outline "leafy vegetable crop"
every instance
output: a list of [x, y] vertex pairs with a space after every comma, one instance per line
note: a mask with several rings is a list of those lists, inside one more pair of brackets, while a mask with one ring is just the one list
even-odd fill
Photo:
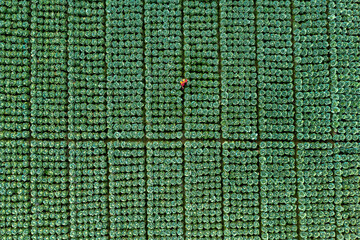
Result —
[[360, 11], [359, 0], [53, 0], [1, 0], [0, 5], [0, 240], [106, 240], [110, 239], [157, 240], [213, 239], [226, 240], [305, 240], [309, 239], [346, 240], [360, 239]]

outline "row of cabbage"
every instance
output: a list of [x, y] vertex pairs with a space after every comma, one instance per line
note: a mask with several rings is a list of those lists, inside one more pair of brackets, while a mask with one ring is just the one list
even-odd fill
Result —
[[[170, 0], [165, 2], [112, 0], [102, 1], [13, 1], [1, 3], [1, 33], [8, 40], [1, 45], [1, 81], [0, 138], [15, 139], [32, 137], [38, 139], [141, 139], [145, 136], [150, 139], [217, 139], [221, 138], [239, 140], [289, 140], [293, 139], [323, 141], [332, 139], [336, 141], [357, 141], [359, 133], [359, 75], [356, 65], [359, 55], [357, 47], [359, 23], [358, 6], [354, 0], [310, 1], [230, 1], [206, 2]], [[182, 93], [179, 82], [184, 78], [189, 78], [189, 84]]]
[[210, 1], [204, 2], [192, 0], [188, 0], [183, 2], [183, 15], [184, 55], [184, 70], [185, 78], [189, 79], [189, 87], [185, 88], [183, 107], [184, 105], [185, 138], [190, 139], [216, 139], [220, 138], [220, 98], [219, 53], [218, 32], [219, 24], [218, 22], [219, 18], [218, 5], [216, 1]]
[[0, 236], [4, 239], [56, 239], [82, 239], [87, 238], [110, 239], [185, 239], [190, 238], [205, 239], [260, 239], [264, 238], [275, 239], [356, 239], [360, 221], [359, 159], [360, 143], [338, 143], [334, 144], [319, 142], [300, 143], [296, 146], [291, 142], [263, 142], [259, 145], [251, 142], [188, 141], [183, 144], [179, 142], [150, 142], [146, 144], [139, 142], [98, 142], [32, 141], [0, 141]]
[[360, 29], [360, 11], [358, 2], [355, 0], [330, 0], [328, 5], [329, 17], [330, 47], [330, 78], [332, 89], [331, 93], [332, 99], [332, 109], [333, 115], [332, 120], [332, 124], [334, 135], [333, 139], [337, 141], [351, 141], [349, 140], [359, 141], [360, 125], [360, 108], [359, 104], [360, 96], [360, 76], [358, 66], [360, 55], [359, 47], [360, 41], [359, 37]]
[[0, 138], [7, 138], [11, 139], [24, 138], [28, 138], [30, 134], [30, 64], [30, 1], [18, 1], [14, 0], [6, 4], [6, 0], [0, 3], [0, 36], [1, 40], [0, 49], [0, 126]]
[[68, 80], [70, 80], [71, 74], [68, 79], [68, 59], [67, 46], [68, 42], [67, 27], [67, 6], [65, 2], [61, 0], [54, 1], [32, 2], [30, 14], [31, 18], [30, 33], [31, 65], [30, 64], [31, 72], [30, 99], [31, 109], [30, 128], [32, 136], [39, 139], [63, 139], [67, 137], [68, 118]]
[[257, 126], [258, 122], [257, 105], [257, 81], [256, 50], [257, 46], [256, 39], [256, 30], [255, 5], [253, 1], [226, 1], [220, 1], [220, 26], [219, 30], [220, 38], [221, 66], [221, 118], [221, 125], [223, 137], [227, 139], [246, 140], [254, 140], [258, 138], [258, 131]]
[[107, 91], [106, 106], [107, 137], [120, 139], [141, 139], [144, 135], [144, 121], [143, 117], [144, 103], [143, 99], [144, 94], [144, 31], [143, 16], [144, 8], [142, 0], [131, 1], [117, 0], [106, 0], [106, 35], [105, 39], [106, 45], [106, 69], [107, 76], [106, 87]]

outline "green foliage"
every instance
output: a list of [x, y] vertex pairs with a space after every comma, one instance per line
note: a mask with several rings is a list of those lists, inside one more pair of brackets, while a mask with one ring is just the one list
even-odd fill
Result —
[[333, 147], [331, 143], [326, 143], [313, 142], [309, 143], [299, 143], [297, 146], [297, 167], [299, 206], [299, 210], [301, 237], [307, 239], [311, 239], [315, 238], [320, 239], [335, 239], [336, 218], [335, 215], [335, 190], [336, 186], [334, 172], [335, 164], [334, 166]]
[[270, 142], [261, 142], [260, 147], [259, 161], [260, 163], [260, 178], [261, 218], [261, 235], [266, 236], [270, 239], [297, 239], [297, 229], [296, 188], [295, 153], [295, 146], [293, 142]]
[[70, 239], [77, 239], [96, 238], [101, 240], [108, 238], [108, 205], [108, 186], [107, 171], [108, 165], [106, 153], [106, 145], [103, 141], [97, 142], [90, 142], [92, 141], [83, 142], [69, 143], [69, 167], [70, 187], [69, 185], [70, 195], [69, 199], [70, 205]]
[[[238, 140], [252, 140], [257, 139], [257, 76], [255, 62], [256, 58], [255, 25], [254, 5], [250, 5], [245, 1], [221, 1], [221, 25], [220, 29], [221, 59], [221, 78], [222, 83], [221, 90], [222, 102], [221, 111], [222, 109], [221, 119], [222, 133], [224, 138]], [[238, 29], [242, 29], [240, 34]]]
[[257, 238], [260, 234], [260, 210], [259, 205], [260, 201], [259, 190], [259, 177], [257, 144], [250, 142], [226, 142], [222, 144], [223, 168], [222, 180], [223, 202], [223, 215], [225, 231], [224, 232], [226, 239], [232, 239], [236, 238], [247, 239]]
[[[230, 0], [208, 1], [186, 0], [4, 0], [0, 2], [0, 240], [135, 239], [219, 239], [223, 240], [300, 239], [350, 240], [359, 238], [360, 214], [360, 147], [359, 143], [360, 85], [359, 71], [360, 21], [358, 0], [253, 0], [236, 1]], [[180, 80], [188, 78], [188, 84], [182, 92]]]
[[331, 67], [330, 74], [332, 98], [332, 114], [333, 112], [332, 125], [334, 132], [333, 140], [337, 141], [359, 141], [360, 125], [360, 107], [359, 103], [360, 95], [360, 78], [358, 66], [360, 56], [359, 47], [360, 41], [358, 37], [360, 34], [360, 13], [356, 2], [348, 0], [332, 0], [330, 3], [329, 13], [332, 20], [329, 24], [330, 40], [330, 63]]
[[0, 239], [29, 239], [30, 234], [31, 212], [30, 189], [30, 171], [29, 146], [28, 142], [21, 140], [12, 141], [0, 141], [0, 227]]
[[68, 103], [67, 62], [66, 43], [67, 39], [66, 12], [67, 12], [66, 3], [60, 0], [56, 0], [51, 2], [32, 3], [31, 8], [31, 76], [31, 132], [33, 137], [39, 139], [65, 139], [67, 131], [67, 113]]
[[185, 218], [186, 238], [207, 239], [222, 239], [223, 235], [222, 216], [222, 202], [221, 163], [221, 146], [220, 142], [211, 141], [197, 142], [190, 141], [185, 143], [184, 155], [185, 161]]
[[183, 161], [181, 148], [183, 144], [180, 142], [151, 142], [146, 145], [147, 159], [146, 171], [147, 175], [147, 217], [148, 237], [150, 238], [183, 239], [183, 226], [184, 222], [183, 215], [183, 172]]
[[[107, 126], [108, 130], [107, 135], [110, 138], [123, 139], [140, 139], [144, 137], [143, 110], [143, 97], [144, 93], [143, 72], [143, 47], [144, 41], [143, 22], [141, 21], [143, 9], [142, 1], [107, 1], [106, 38], [106, 54], [107, 76], [106, 89], [107, 97], [106, 101], [107, 105]], [[123, 9], [127, 10], [123, 13]]]
[[182, 47], [181, 18], [181, 5], [179, 1], [173, 0], [167, 0], [159, 2], [154, 0], [146, 0], [145, 3], [144, 19], [145, 23], [145, 68], [148, 70], [145, 72], [146, 88], [145, 98], [146, 118], [146, 136], [151, 139], [178, 139], [182, 137], [182, 114], [183, 102], [180, 82], [182, 79], [182, 55], [183, 51]]
[[15, 1], [8, 1], [9, 3], [5, 4], [6, 1], [0, 3], [0, 14], [1, 18], [0, 31], [0, 108], [0, 138], [15, 139], [26, 138], [30, 136], [30, 64], [29, 60], [30, 56], [30, 33], [29, 28], [30, 24], [29, 13], [29, 1]]
[[128, 238], [145, 239], [146, 233], [146, 222], [145, 218], [146, 214], [146, 196], [145, 167], [144, 144], [140, 143], [126, 142], [109, 142], [108, 145], [109, 177], [109, 194], [110, 232], [109, 234], [111, 238], [118, 239]]
[[334, 163], [335, 191], [335, 201], [334, 199], [336, 214], [336, 232], [339, 239], [353, 239], [357, 237], [360, 221], [360, 210], [358, 207], [360, 203], [360, 197], [359, 199], [360, 191], [359, 187], [360, 181], [360, 143], [348, 142], [346, 143], [342, 142], [340, 143], [336, 143], [334, 147]]
[[68, 45], [67, 49], [69, 54], [68, 69], [69, 102], [68, 109], [69, 124], [68, 129], [69, 132], [68, 137], [75, 140], [84, 139], [102, 139], [106, 138], [106, 97], [105, 60], [105, 25], [104, 2], [99, 0], [89, 2], [69, 0], [68, 19]]
[[220, 139], [220, 113], [219, 109], [220, 99], [219, 74], [219, 68], [218, 41], [217, 37], [218, 29], [218, 15], [217, 2], [213, 1], [206, 2], [202, 2], [190, 0], [191, 1], [184, 1], [184, 22], [183, 26], [184, 30], [184, 60], [185, 78], [189, 78], [189, 87], [185, 88], [184, 114], [185, 116], [185, 137], [189, 139]]
[[30, 158], [30, 181], [31, 221], [31, 236], [35, 239], [67, 239], [70, 232], [70, 223], [69, 219], [70, 215], [69, 206], [69, 173], [68, 168], [69, 164], [66, 156], [67, 150], [67, 146], [66, 142], [31, 141]]
[[294, 27], [294, 38], [295, 42], [294, 47], [294, 51], [296, 67], [295, 80], [296, 100], [296, 126], [297, 138], [301, 140], [328, 140], [332, 138], [331, 133], [331, 107], [330, 80], [329, 76], [330, 72], [329, 59], [329, 39], [327, 27], [328, 24], [327, 15], [326, 1], [313, 2], [301, 1], [297, 1], [294, 11], [296, 13]]
[[257, 49], [259, 96], [258, 100], [259, 112], [259, 124], [260, 138], [264, 140], [292, 140], [294, 135], [294, 116], [295, 114], [293, 104], [294, 98], [292, 82], [293, 70], [291, 24], [291, 14], [290, 1], [260, 1], [257, 5]]

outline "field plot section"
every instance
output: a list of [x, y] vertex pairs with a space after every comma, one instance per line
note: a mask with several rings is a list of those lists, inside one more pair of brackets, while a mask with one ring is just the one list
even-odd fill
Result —
[[260, 145], [260, 153], [259, 157], [260, 167], [260, 186], [261, 208], [261, 237], [267, 239], [282, 239], [286, 240], [293, 239], [298, 239], [297, 228], [297, 206], [296, 187], [295, 154], [295, 146], [293, 142], [262, 142]]
[[256, 24], [257, 30], [256, 36], [257, 44], [258, 78], [258, 82], [259, 94], [258, 99], [259, 103], [259, 116], [258, 116], [260, 136], [261, 140], [293, 140], [294, 136], [294, 107], [293, 78], [293, 55], [292, 36], [291, 13], [290, 1], [281, 0], [279, 1], [265, 1], [257, 0], [257, 20]]
[[360, 76], [358, 68], [360, 53], [359, 47], [360, 41], [359, 37], [360, 33], [360, 13], [358, 1], [352, 0], [340, 0], [338, 1], [330, 0], [329, 5], [330, 21], [329, 25], [330, 39], [330, 76], [332, 87], [332, 92], [333, 104], [332, 108], [334, 113], [332, 120], [334, 134], [333, 139], [336, 141], [355, 141], [359, 142], [360, 130]]
[[0, 141], [0, 223], [0, 237], [3, 239], [15, 239], [19, 238], [28, 239], [30, 238], [31, 208], [30, 201], [30, 163], [29, 154], [30, 148], [29, 143], [22, 140], [12, 141]]
[[360, 181], [360, 143], [336, 143], [334, 147], [334, 155], [335, 169], [334, 173], [335, 179], [335, 199], [336, 221], [336, 235], [338, 239], [342, 238], [347, 239], [356, 239], [359, 235], [360, 209], [359, 205], [360, 201], [360, 191], [359, 187]]
[[155, 0], [145, 0], [145, 10], [144, 14], [145, 28], [145, 69], [146, 90], [145, 94], [146, 104], [146, 136], [150, 139], [180, 139], [182, 136], [182, 109], [183, 105], [181, 96], [180, 83], [182, 76], [182, 54], [181, 9], [181, 5], [180, 0], [168, 0], [159, 2]]
[[68, 102], [68, 89], [67, 60], [68, 56], [67, 49], [67, 7], [65, 2], [61, 0], [57, 0], [46, 3], [43, 1], [37, 1], [33, 0], [31, 3], [31, 101], [31, 129], [32, 137], [39, 139], [65, 139], [67, 134], [68, 122], [67, 118]]
[[145, 149], [145, 145], [142, 143], [130, 142], [109, 142], [107, 146], [108, 148], [109, 170], [109, 200], [110, 222], [110, 238], [113, 239], [123, 238], [146, 239], [146, 198], [146, 194]]
[[0, 78], [0, 98], [2, 107], [0, 109], [0, 138], [15, 139], [30, 137], [30, 47], [30, 17], [29, 13], [30, 9], [28, 1], [14, 1], [7, 5], [5, 1], [0, 2], [0, 18], [2, 21], [0, 28], [2, 40], [0, 46], [0, 67], [1, 71]]
[[188, 139], [220, 139], [220, 90], [219, 75], [218, 32], [218, 11], [217, 2], [213, 1], [205, 2], [186, 0], [184, 3], [184, 24], [184, 50], [185, 78], [190, 78], [189, 87], [185, 88], [184, 100], [185, 137]]
[[106, 139], [106, 90], [105, 67], [105, 15], [104, 2], [99, 0], [91, 1], [86, 1], [68, 0], [68, 52], [69, 56], [68, 67], [69, 102], [68, 109], [69, 124], [68, 128], [69, 134], [69, 139], [73, 140], [88, 139]]
[[186, 143], [184, 152], [185, 160], [185, 228], [186, 230], [185, 235], [187, 239], [193, 238], [200, 239], [222, 239], [223, 235], [222, 214], [221, 166], [221, 146], [220, 142], [211, 141], [199, 142], [190, 141]]
[[184, 220], [183, 213], [183, 173], [182, 142], [152, 142], [147, 144], [146, 149], [147, 155], [146, 159], [147, 163], [146, 167], [147, 171], [147, 184], [148, 188], [147, 197], [147, 223], [148, 235], [150, 239], [171, 239], [178, 240], [183, 239]]
[[243, 140], [254, 140], [258, 138], [257, 121], [257, 84], [256, 51], [255, 14], [254, 4], [250, 1], [221, 1], [220, 14], [220, 39], [221, 61], [221, 94], [222, 98], [221, 117], [222, 137], [226, 139]]
[[299, 203], [300, 231], [300, 236], [304, 239], [335, 239], [336, 218], [335, 213], [335, 185], [333, 147], [332, 143], [323, 143], [316, 142], [312, 143], [301, 143], [297, 145], [298, 150], [297, 167]]
[[327, 1], [297, 1], [293, 10], [296, 14], [294, 17], [294, 30], [295, 81], [294, 80], [296, 95], [296, 135], [298, 140], [328, 140], [332, 138], [331, 133], [331, 104], [332, 106], [330, 86], [329, 41], [328, 27], [329, 23], [327, 12], [328, 10]]
[[107, 136], [110, 138], [123, 139], [141, 139], [144, 135], [144, 103], [143, 99], [144, 91], [144, 47], [143, 14], [143, 1], [128, 1], [106, 0], [106, 44], [107, 90], [107, 124], [108, 132]]
[[67, 154], [67, 143], [63, 141], [56, 142], [52, 141], [31, 141], [30, 167], [31, 181], [30, 187], [31, 201], [31, 234], [33, 238], [42, 239], [52, 238], [65, 240], [70, 238], [70, 222], [69, 199], [69, 164]]
[[106, 152], [106, 145], [103, 141], [97, 142], [85, 142], [82, 141], [69, 144], [69, 157], [70, 167], [69, 171], [70, 183], [70, 222], [71, 224], [70, 239], [83, 239], [94, 238], [105, 239], [108, 235], [108, 198], [108, 185], [107, 174], [108, 164]]
[[252, 239], [255, 237], [260, 235], [260, 215], [259, 174], [259, 152], [257, 149], [257, 144], [250, 142], [226, 142], [222, 144], [223, 168], [223, 185], [222, 189], [223, 193], [223, 215], [225, 231], [224, 232], [225, 239]]

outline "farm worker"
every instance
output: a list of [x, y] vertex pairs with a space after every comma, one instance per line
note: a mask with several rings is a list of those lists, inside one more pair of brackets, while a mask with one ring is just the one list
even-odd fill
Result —
[[188, 80], [187, 79], [183, 79], [180, 83], [181, 83], [182, 90], [184, 90], [185, 85], [187, 85]]

